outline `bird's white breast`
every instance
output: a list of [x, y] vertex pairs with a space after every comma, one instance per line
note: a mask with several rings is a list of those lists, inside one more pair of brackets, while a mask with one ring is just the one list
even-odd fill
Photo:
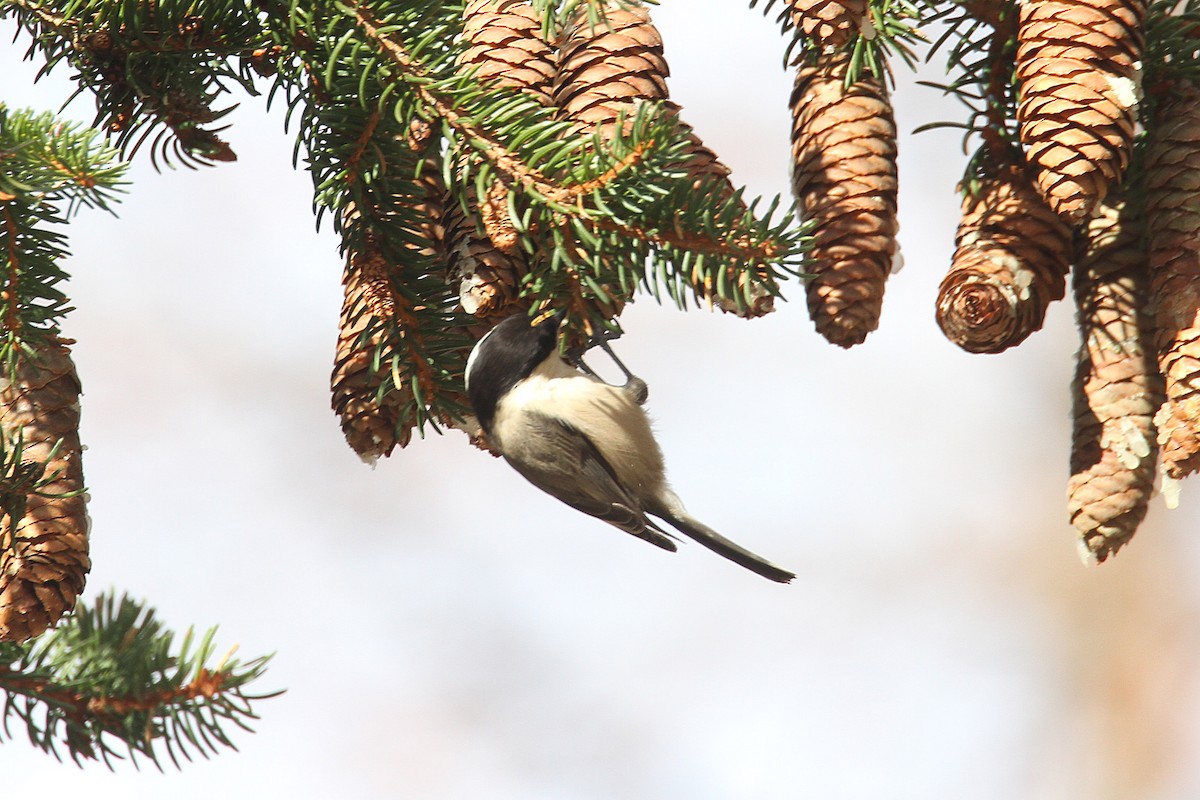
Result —
[[551, 354], [532, 373], [504, 396], [498, 405], [493, 434], [502, 452], [507, 437], [521, 437], [520, 429], [530, 421], [528, 415], [534, 413], [562, 420], [588, 437], [612, 467], [623, 486], [637, 493], [654, 492], [663, 481], [663, 459], [646, 414], [627, 392], [580, 372], [566, 363], [556, 354]]

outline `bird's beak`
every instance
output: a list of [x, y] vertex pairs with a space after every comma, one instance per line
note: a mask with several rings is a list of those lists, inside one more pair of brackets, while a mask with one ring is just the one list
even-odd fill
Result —
[[553, 322], [555, 329], [559, 326], [565, 318], [567, 312], [565, 308], [554, 311], [547, 311], [540, 315], [531, 322], [531, 327], [537, 327], [549, 321]]

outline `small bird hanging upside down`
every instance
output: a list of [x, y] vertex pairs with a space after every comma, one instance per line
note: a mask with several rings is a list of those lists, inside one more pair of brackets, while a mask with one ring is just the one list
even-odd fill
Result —
[[477, 342], [465, 367], [468, 396], [479, 421], [493, 446], [526, 480], [569, 505], [669, 551], [677, 550], [671, 535], [648, 517], [657, 517], [718, 554], [775, 582], [789, 582], [795, 575], [734, 543], [691, 517], [666, 481], [663, 457], [641, 404], [647, 397], [646, 385], [613, 357], [628, 379], [624, 386], [613, 386], [568, 364], [558, 353], [558, 333], [562, 315], [556, 314], [535, 325], [521, 312], [504, 320]]

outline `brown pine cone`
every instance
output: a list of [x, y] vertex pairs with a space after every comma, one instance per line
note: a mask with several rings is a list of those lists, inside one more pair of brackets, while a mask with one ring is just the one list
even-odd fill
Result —
[[[669, 74], [661, 38], [643, 4], [623, 8], [612, 0], [608, 0], [605, 11], [607, 22], [593, 28], [587, 18], [586, 9], [581, 4], [574, 20], [565, 29], [561, 38], [558, 73], [554, 87], [554, 96], [561, 118], [576, 121], [610, 139], [616, 132], [616, 123], [621, 114], [631, 120], [641, 102], [660, 101], [679, 118], [679, 106], [670, 102], [666, 80]], [[690, 171], [698, 178], [713, 175], [726, 178], [731, 171], [689, 130], [692, 144], [685, 158]]]
[[[477, 80], [522, 92], [547, 107], [554, 106], [553, 83], [556, 72], [557, 52], [543, 34], [542, 20], [529, 0], [469, 0], [464, 8], [462, 37], [465, 49], [460, 55], [458, 63], [461, 69], [474, 69]], [[509, 215], [507, 187], [499, 181], [493, 181], [487, 192], [487, 198], [479, 207], [487, 234], [496, 248], [509, 255], [516, 255], [518, 248], [518, 234]]]
[[[90, 567], [88, 540], [89, 519], [86, 511], [79, 434], [79, 381], [65, 341], [54, 340], [36, 348], [34, 356], [20, 355], [14, 373], [0, 375], [0, 419], [5, 437], [21, 434], [24, 445], [24, 462], [19, 467], [32, 470], [25, 482], [28, 486], [40, 477], [58, 476], [35, 492], [18, 490], [5, 498], [0, 536], [0, 641], [22, 642], [43, 632], [74, 606]], [[15, 476], [8, 476], [6, 482], [20, 483]]]
[[1023, 341], [1042, 326], [1049, 302], [1063, 298], [1071, 254], [1070, 231], [1037, 194], [1023, 168], [1010, 160], [996, 165], [994, 174], [981, 178], [977, 193], [965, 192], [951, 269], [940, 285], [937, 301], [937, 321], [946, 337], [965, 350], [975, 353], [998, 353]]
[[554, 99], [562, 118], [575, 121], [609, 139], [614, 136], [617, 119], [622, 113], [631, 118], [640, 102], [666, 100], [669, 96], [666, 81], [669, 71], [663, 52], [663, 43], [646, 7], [640, 4], [623, 7], [613, 0], [605, 0], [604, 13], [607, 21], [593, 26], [588, 19], [585, 4], [579, 6], [574, 17], [562, 32], [560, 39], [558, 72], [554, 84]]
[[807, 283], [808, 308], [818, 332], [831, 342], [846, 348], [860, 343], [878, 327], [885, 283], [897, 253], [897, 212], [896, 127], [884, 82], [866, 72], [849, 88], [844, 87], [850, 57], [842, 53], [818, 53], [799, 66], [790, 103], [793, 116], [792, 148], [794, 192], [806, 217], [815, 222], [808, 270], [816, 276]]
[[[375, 364], [375, 356], [381, 345], [387, 350], [403, 352], [402, 342], [392, 337], [397, 325], [403, 332], [408, 313], [397, 314], [397, 303], [405, 304], [394, 293], [395, 267], [383, 256], [378, 235], [351, 205], [343, 217], [343, 239], [357, 244], [347, 248], [347, 260], [343, 276], [344, 300], [340, 318], [338, 340], [331, 380], [332, 407], [338, 415], [348, 444], [365, 461], [372, 464], [380, 457], [388, 457], [396, 445], [407, 446], [416, 422], [403, 411], [415, 402], [410, 385], [411, 363], [399, 367], [399, 385], [381, 396], [380, 389], [392, 374], [391, 363]], [[441, 179], [440, 156], [428, 156], [415, 187], [418, 196], [392, 198], [397, 208], [404, 207], [417, 221], [411, 240], [404, 243], [423, 257], [444, 256], [441, 252], [442, 230], [442, 199], [446, 191]], [[410, 131], [409, 144], [414, 150], [431, 146], [432, 139], [422, 136], [420, 130]]]
[[[1193, 84], [1178, 84], [1162, 100], [1149, 133], [1146, 160], [1146, 225], [1151, 273], [1151, 305], [1155, 312], [1159, 366], [1166, 383], [1166, 400], [1156, 417], [1163, 472], [1169, 479], [1177, 479], [1196, 471], [1200, 464], [1200, 319], [1196, 318], [1200, 302], [1200, 180], [1200, 88]], [[1163, 493], [1170, 498], [1166, 485]]]
[[803, 35], [818, 47], [829, 46], [839, 46], [849, 41], [859, 30], [861, 25], [867, 16], [867, 0], [787, 0], [793, 24], [802, 31]]
[[1152, 321], [1148, 312], [1149, 276], [1140, 220], [1126, 202], [1116, 205], [1102, 204], [1084, 231], [1074, 269], [1074, 288], [1081, 339], [1076, 376], [1072, 387], [1074, 430], [1068, 497], [1070, 519], [1080, 536], [1081, 553], [1088, 562], [1102, 562], [1129, 541], [1144, 518], [1153, 489], [1157, 453], [1153, 416], [1162, 401], [1162, 382], [1154, 356]]
[[379, 344], [387, 337], [386, 323], [394, 311], [394, 299], [389, 277], [390, 267], [376, 246], [349, 253], [344, 276], [344, 296], [334, 368], [331, 378], [333, 408], [340, 418], [343, 432], [349, 445], [366, 462], [373, 463], [380, 457], [387, 457], [398, 443], [403, 448], [411, 439], [412, 421], [402, 424], [403, 408], [413, 400], [409, 387], [398, 387], [380, 397], [379, 391], [388, 374], [389, 364], [372, 365]]
[[465, 48], [459, 59], [461, 68], [476, 68], [476, 78], [483, 83], [494, 83], [526, 93], [548, 107], [553, 105], [552, 84], [556, 70], [556, 51], [543, 35], [542, 21], [529, 0], [468, 0], [462, 14], [463, 24], [462, 36]]
[[1020, 3], [1016, 71], [1019, 93], [1017, 114], [1028, 161], [1037, 166], [1037, 186], [1053, 210], [1071, 224], [1084, 220], [1113, 187], [1119, 184], [1129, 163], [1139, 98], [1146, 4], [1145, 0], [1026, 0]]
[[[663, 43], [646, 7], [640, 3], [624, 6], [614, 0], [603, 0], [606, 21], [594, 26], [589, 22], [585, 4], [579, 5], [574, 17], [560, 34], [559, 69], [554, 86], [554, 97], [561, 118], [577, 122], [586, 129], [598, 131], [604, 139], [615, 137], [618, 119], [624, 114], [627, 129], [641, 102], [660, 101], [678, 117], [679, 107], [670, 103], [666, 80], [670, 72], [663, 53]], [[679, 123], [688, 133], [690, 144], [682, 165], [698, 183], [711, 176], [723, 180], [716, 191], [721, 200], [727, 200], [735, 191], [728, 179], [729, 170], [680, 118]], [[718, 304], [725, 311], [752, 317], [763, 315], [773, 310], [773, 295], [768, 289], [757, 287], [751, 290], [752, 301], [740, 311], [735, 302], [718, 299], [714, 285], [695, 274], [690, 278], [693, 289], [703, 299]], [[773, 281], [765, 267], [756, 270], [760, 280], [767, 284]], [[733, 279], [741, 287], [748, 279], [740, 274]]]

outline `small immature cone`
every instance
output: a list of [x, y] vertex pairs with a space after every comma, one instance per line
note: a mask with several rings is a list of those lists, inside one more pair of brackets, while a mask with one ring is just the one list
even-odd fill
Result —
[[981, 177], [977, 194], [965, 194], [951, 269], [941, 283], [937, 300], [937, 321], [947, 338], [971, 353], [997, 353], [1018, 344], [1042, 326], [1049, 302], [1063, 298], [1071, 254], [1070, 231], [1036, 192], [1022, 167], [1010, 161], [998, 165], [993, 175]]
[[1153, 417], [1162, 400], [1162, 382], [1154, 356], [1152, 321], [1147, 310], [1149, 279], [1140, 221], [1126, 203], [1106, 204], [1099, 205], [1096, 215], [1086, 227], [1074, 268], [1074, 288], [1081, 339], [1076, 376], [1072, 386], [1074, 427], [1067, 502], [1071, 521], [1080, 536], [1081, 554], [1089, 562], [1102, 562], [1129, 541], [1144, 518], [1153, 489], [1157, 453]]
[[[0, 376], [0, 427], [8, 438], [22, 431], [25, 462], [45, 462], [43, 477], [58, 476], [38, 490], [42, 493], [29, 492], [23, 498], [23, 511], [14, 528], [11, 513], [22, 508], [5, 508], [0, 533], [0, 641], [22, 642], [43, 632], [74, 606], [90, 567], [88, 540], [89, 521], [85, 505], [79, 433], [79, 382], [67, 346], [59, 340], [37, 347], [35, 357], [21, 356], [11, 379], [7, 372]], [[76, 492], [70, 497], [42, 496]], [[51, 450], [61, 440], [58, 450], [50, 459]]]
[[1195, 472], [1200, 465], [1200, 318], [1196, 317], [1200, 302], [1200, 88], [1193, 84], [1181, 84], [1172, 88], [1157, 110], [1156, 120], [1148, 133], [1149, 142], [1146, 157], [1146, 225], [1152, 281], [1151, 288], [1157, 333], [1157, 354], [1166, 385], [1166, 401], [1156, 417], [1163, 473], [1173, 480]]
[[839, 46], [849, 41], [859, 30], [867, 14], [867, 0], [787, 0], [792, 21], [808, 40], [819, 47], [828, 45]]
[[478, 214], [465, 211], [457, 201], [448, 198], [445, 204], [444, 224], [447, 279], [450, 286], [457, 291], [462, 309], [482, 322], [469, 330], [475, 339], [479, 338], [497, 322], [517, 310], [527, 308], [528, 303], [520, 299], [521, 281], [528, 271], [527, 263], [521, 254], [510, 254], [498, 249], [477, 224]]
[[806, 217], [815, 223], [808, 270], [816, 275], [807, 284], [808, 308], [818, 332], [831, 342], [846, 348], [860, 343], [878, 326], [886, 281], [897, 252], [897, 142], [894, 118], [884, 82], [864, 71], [849, 89], [844, 84], [851, 57], [841, 52], [820, 52], [799, 65], [790, 102], [792, 113], [793, 190]]
[[[605, 21], [593, 27], [588, 19], [585, 4], [580, 5], [574, 18], [564, 28], [560, 36], [558, 72], [554, 84], [554, 99], [562, 119], [578, 122], [585, 129], [598, 131], [603, 139], [615, 138], [619, 118], [624, 115], [627, 128], [641, 103], [657, 101], [673, 111], [681, 126], [688, 130], [690, 143], [683, 165], [698, 184], [706, 179], [716, 178], [719, 184], [717, 192], [721, 199], [728, 199], [736, 191], [728, 178], [730, 171], [679, 117], [679, 107], [670, 102], [666, 80], [669, 74], [661, 37], [646, 7], [640, 3], [623, 7], [615, 0], [604, 0]], [[773, 310], [773, 295], [765, 288], [752, 289], [752, 299], [747, 308], [738, 311], [736, 303], [717, 299], [714, 287], [705, 283], [698, 273], [692, 276], [693, 288], [702, 298], [719, 303], [722, 310], [750, 317], [761, 316]], [[765, 269], [758, 269], [758, 277], [769, 284], [771, 280]], [[736, 279], [741, 286], [748, 279], [740, 274]]]
[[1026, 146], [1029, 162], [1037, 166], [1037, 186], [1055, 212], [1071, 224], [1083, 221], [1112, 188], [1120, 183], [1130, 160], [1140, 87], [1146, 0], [1025, 0], [1019, 4], [1018, 50], [1015, 63], [1019, 98], [1017, 111], [1021, 141]]

